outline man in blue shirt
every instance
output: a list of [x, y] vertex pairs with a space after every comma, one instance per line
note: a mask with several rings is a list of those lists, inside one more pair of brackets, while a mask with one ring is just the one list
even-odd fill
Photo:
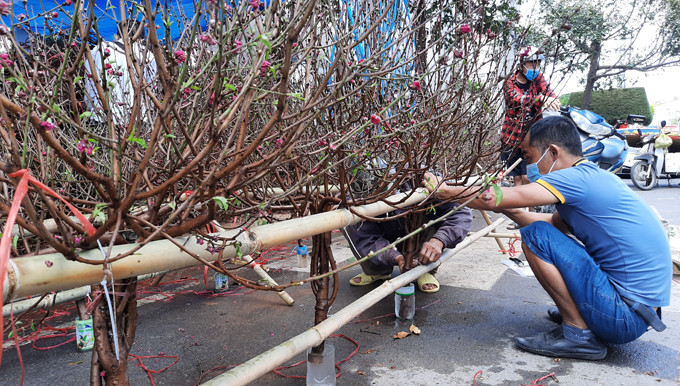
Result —
[[[556, 304], [557, 310], [548, 311], [551, 319], [561, 325], [551, 331], [525, 338], [514, 338], [518, 348], [540, 355], [598, 360], [606, 356], [607, 350], [604, 343], [625, 343], [635, 340], [651, 326], [659, 332], [665, 328], [660, 319], [660, 307], [669, 306], [672, 272], [670, 248], [661, 223], [650, 208], [616, 176], [601, 169], [582, 158], [581, 145], [576, 128], [571, 121], [563, 117], [548, 117], [533, 125], [522, 144], [523, 157], [528, 161], [527, 174], [530, 184], [509, 188], [501, 188], [502, 196], [499, 205], [492, 190], [483, 191], [469, 206], [475, 208], [502, 212], [521, 226], [522, 248], [535, 276]], [[440, 198], [462, 199], [478, 193], [464, 187], [447, 186], [429, 172], [423, 183]], [[518, 208], [557, 203], [557, 212], [553, 214], [532, 213]]]

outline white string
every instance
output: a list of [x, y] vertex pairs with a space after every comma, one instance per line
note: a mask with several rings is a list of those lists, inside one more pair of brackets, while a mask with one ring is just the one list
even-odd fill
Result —
[[[117, 327], [115, 323], [115, 316], [109, 295], [107, 285], [106, 273], [104, 276], [100, 284], [103, 286], [105, 293], [111, 321], [113, 337], [116, 357], [116, 358], [120, 362], [118, 341], [117, 334]], [[97, 240], [98, 245], [103, 256], [106, 260], [106, 254], [99, 240]], [[113, 275], [111, 270], [112, 288], [115, 293], [115, 289], [113, 286]]]

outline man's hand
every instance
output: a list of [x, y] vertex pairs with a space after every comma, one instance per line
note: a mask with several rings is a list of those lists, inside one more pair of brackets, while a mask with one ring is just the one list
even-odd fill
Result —
[[405, 259], [403, 255], [399, 255], [394, 258], [399, 268], [400, 272], [403, 273], [408, 270], [417, 266], [418, 262], [415, 258], [412, 262], [412, 266], [410, 268], [406, 269], [405, 263], [406, 263]]
[[435, 192], [436, 197], [442, 199], [446, 198], [445, 188], [447, 184], [442, 183], [442, 179], [429, 172], [425, 172], [423, 179], [423, 185], [430, 193]]
[[435, 238], [431, 238], [430, 240], [424, 243], [420, 251], [419, 256], [419, 262], [424, 265], [437, 261], [442, 255], [443, 243], [439, 240]]

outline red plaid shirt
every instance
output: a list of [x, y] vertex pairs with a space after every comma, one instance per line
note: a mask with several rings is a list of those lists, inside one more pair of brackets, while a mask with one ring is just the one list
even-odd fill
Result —
[[504, 82], [503, 87], [505, 98], [506, 110], [503, 127], [501, 133], [501, 140], [506, 146], [513, 147], [519, 147], [525, 136], [528, 129], [533, 123], [542, 118], [542, 106], [546, 97], [557, 97], [549, 87], [542, 74], [539, 74], [535, 80], [530, 83], [529, 89], [525, 91], [519, 87], [519, 83], [517, 80], [517, 72]]

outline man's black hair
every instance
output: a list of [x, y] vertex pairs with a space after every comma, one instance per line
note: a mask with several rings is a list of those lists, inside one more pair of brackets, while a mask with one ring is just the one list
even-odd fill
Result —
[[570, 119], [560, 116], [551, 116], [538, 121], [529, 128], [529, 144], [543, 152], [548, 148], [550, 144], [554, 144], [563, 148], [572, 155], [578, 156], [582, 156], [582, 147], [577, 128]]

